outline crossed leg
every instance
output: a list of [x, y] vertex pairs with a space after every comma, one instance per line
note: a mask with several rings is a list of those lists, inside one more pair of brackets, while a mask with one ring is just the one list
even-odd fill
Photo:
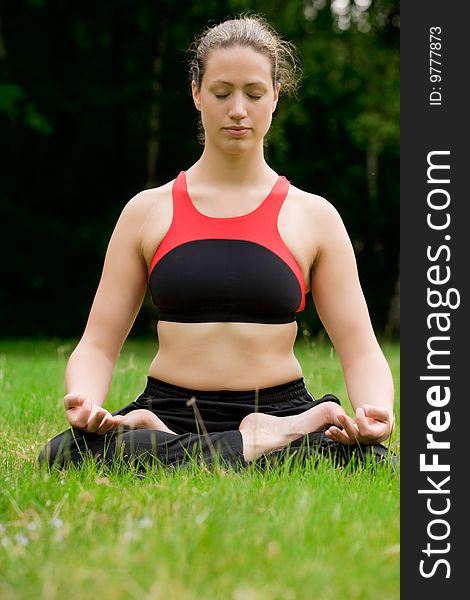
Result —
[[[284, 448], [296, 439], [313, 432], [318, 431], [330, 425], [340, 425], [337, 416], [346, 412], [336, 403], [328, 401], [315, 406], [300, 414], [292, 416], [281, 417], [260, 413], [251, 413], [242, 420], [239, 427], [243, 442], [243, 456], [246, 462], [254, 461], [265, 454]], [[144, 409], [136, 409], [123, 416], [115, 416], [119, 421], [119, 425], [125, 425], [137, 429], [153, 429], [176, 435], [176, 433], [171, 430], [151, 411]]]

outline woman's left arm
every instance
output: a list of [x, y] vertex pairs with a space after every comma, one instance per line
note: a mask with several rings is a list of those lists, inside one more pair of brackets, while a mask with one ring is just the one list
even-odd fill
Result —
[[317, 312], [338, 354], [344, 375], [349, 398], [355, 413], [354, 420], [345, 414], [340, 420], [343, 428], [331, 427], [327, 433], [329, 439], [349, 444], [357, 443], [372, 444], [385, 440], [392, 433], [394, 421], [393, 413], [394, 389], [390, 368], [376, 338], [358, 275], [356, 260], [351, 242], [339, 215], [332, 205], [322, 199], [315, 229], [319, 237], [315, 261], [312, 269], [311, 288]]

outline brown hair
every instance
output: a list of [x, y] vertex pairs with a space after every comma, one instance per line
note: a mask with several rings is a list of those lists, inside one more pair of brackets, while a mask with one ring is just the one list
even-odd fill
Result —
[[208, 28], [196, 37], [189, 50], [191, 54], [190, 65], [190, 75], [200, 89], [210, 51], [219, 48], [225, 48], [238, 45], [248, 47], [266, 56], [271, 61], [273, 86], [280, 84], [280, 92], [293, 95], [298, 88], [301, 76], [300, 62], [295, 46], [290, 42], [283, 40], [275, 30], [260, 15], [242, 15]]

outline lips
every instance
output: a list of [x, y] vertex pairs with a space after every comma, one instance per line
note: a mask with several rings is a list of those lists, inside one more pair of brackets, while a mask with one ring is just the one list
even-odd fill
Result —
[[251, 129], [246, 127], [240, 126], [229, 126], [231, 127], [226, 127], [224, 128], [228, 135], [235, 137], [242, 137], [247, 134], [250, 130]]

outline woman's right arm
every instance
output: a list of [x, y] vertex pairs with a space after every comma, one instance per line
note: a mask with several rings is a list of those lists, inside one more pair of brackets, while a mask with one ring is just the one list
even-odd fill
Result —
[[102, 408], [111, 382], [113, 370], [124, 342], [134, 322], [145, 296], [147, 283], [147, 268], [142, 249], [141, 234], [145, 218], [148, 213], [147, 193], [143, 192], [135, 197], [127, 204], [122, 212], [111, 237], [106, 254], [102, 274], [82, 337], [69, 358], [66, 369], [66, 385], [67, 393], [64, 402], [67, 418], [72, 426], [91, 432], [103, 433], [115, 427], [114, 419], [109, 412]]

